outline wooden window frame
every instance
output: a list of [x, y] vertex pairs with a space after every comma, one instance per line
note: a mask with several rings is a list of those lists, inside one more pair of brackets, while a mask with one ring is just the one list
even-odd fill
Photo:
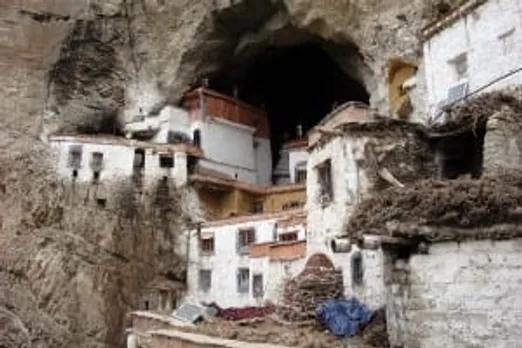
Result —
[[209, 292], [211, 290], [212, 286], [212, 270], [208, 269], [200, 269], [198, 275], [198, 290], [205, 292]]
[[237, 273], [237, 293], [244, 294], [248, 294], [250, 291], [250, 269], [248, 268], [238, 268]]

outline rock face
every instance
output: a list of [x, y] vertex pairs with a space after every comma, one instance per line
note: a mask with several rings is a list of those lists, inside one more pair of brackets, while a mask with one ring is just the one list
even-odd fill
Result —
[[117, 347], [123, 340], [124, 312], [135, 307], [140, 287], [153, 275], [178, 267], [170, 260], [175, 242], [163, 243], [149, 223], [135, 227], [129, 217], [94, 211], [79, 205], [65, 203], [68, 190], [54, 180], [44, 156], [35, 149], [40, 131], [97, 132], [118, 132], [122, 120], [138, 113], [155, 113], [168, 103], [176, 102], [187, 88], [203, 77], [229, 70], [231, 75], [240, 73], [257, 53], [269, 45], [292, 45], [309, 40], [317, 40], [349, 75], [365, 84], [374, 106], [386, 111], [386, 63], [391, 58], [399, 58], [416, 63], [420, 53], [416, 33], [423, 21], [428, 7], [423, 0], [345, 0], [320, 2], [311, 0], [89, 0], [3, 0], [0, 6], [0, 66], [2, 107], [0, 111], [1, 184], [0, 321], [12, 328], [6, 347], [22, 347], [32, 340], [32, 347]]

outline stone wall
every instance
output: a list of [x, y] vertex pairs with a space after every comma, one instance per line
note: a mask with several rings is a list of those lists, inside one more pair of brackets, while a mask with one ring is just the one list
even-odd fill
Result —
[[409, 261], [395, 258], [390, 251], [386, 252], [387, 319], [390, 342], [392, 346], [408, 348], [427, 347], [433, 348], [452, 347], [517, 347], [522, 339], [522, 290], [520, 283], [522, 279], [522, 262], [520, 255], [522, 248], [522, 239], [503, 241], [471, 241], [460, 244], [456, 243], [433, 244], [430, 248], [428, 254], [412, 255]]
[[502, 169], [518, 169], [522, 168], [522, 125], [514, 112], [509, 107], [504, 107], [504, 109], [496, 113], [488, 119], [486, 127], [487, 128], [484, 141], [484, 172], [490, 172]]

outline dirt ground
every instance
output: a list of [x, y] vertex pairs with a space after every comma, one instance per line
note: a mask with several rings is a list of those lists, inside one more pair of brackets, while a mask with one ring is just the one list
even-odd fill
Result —
[[[257, 342], [286, 345], [287, 346], [309, 348], [323, 348], [339, 347], [341, 341], [336, 337], [327, 331], [313, 324], [298, 326], [296, 325], [284, 324], [271, 318], [259, 318], [259, 319], [243, 321], [228, 321], [217, 319], [212, 322], [202, 322], [195, 328], [182, 328], [182, 330], [210, 336], [249, 342]], [[362, 338], [357, 337], [348, 339], [350, 348], [371, 348], [372, 346], [364, 344]]]

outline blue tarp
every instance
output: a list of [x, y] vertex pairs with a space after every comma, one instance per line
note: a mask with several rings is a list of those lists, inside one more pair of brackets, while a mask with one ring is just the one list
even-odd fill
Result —
[[372, 317], [372, 312], [363, 304], [356, 299], [353, 298], [348, 300], [344, 299], [333, 300], [329, 300], [318, 305], [316, 309], [316, 313], [325, 326], [335, 335], [341, 337], [356, 335], [360, 328], [369, 322]]

